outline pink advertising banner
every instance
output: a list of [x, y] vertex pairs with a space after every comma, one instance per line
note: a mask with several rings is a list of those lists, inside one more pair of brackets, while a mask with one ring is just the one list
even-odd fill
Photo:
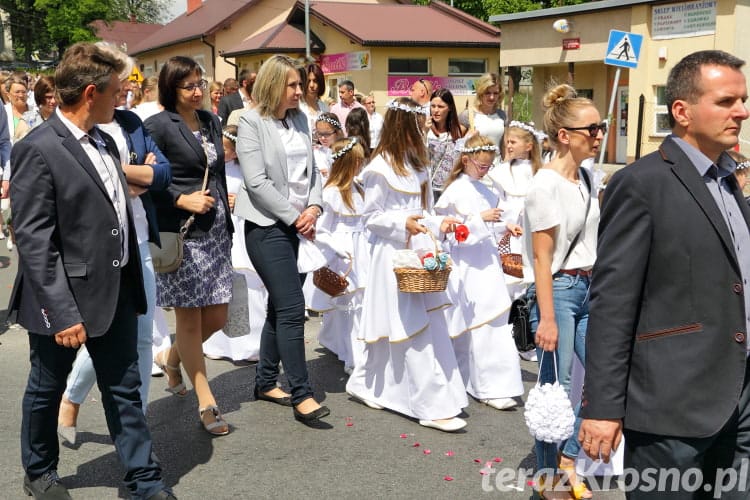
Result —
[[341, 73], [358, 70], [370, 70], [370, 51], [357, 51], [359, 52], [342, 53], [338, 54], [322, 55], [319, 62], [324, 74], [337, 73]]
[[409, 95], [412, 84], [419, 81], [420, 79], [431, 82], [433, 91], [442, 88], [447, 88], [454, 95], [470, 95], [474, 94], [474, 82], [475, 78], [467, 77], [442, 77], [426, 76], [422, 77], [418, 76], [388, 76], [388, 95], [396, 97]]

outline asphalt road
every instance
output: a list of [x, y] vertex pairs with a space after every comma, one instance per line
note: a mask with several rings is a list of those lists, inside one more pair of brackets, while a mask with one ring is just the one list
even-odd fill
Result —
[[[332, 409], [327, 429], [309, 429], [293, 419], [291, 409], [252, 399], [255, 366], [237, 366], [229, 362], [206, 360], [212, 389], [232, 431], [229, 436], [213, 438], [200, 428], [194, 392], [181, 399], [165, 393], [165, 378], [152, 379], [148, 419], [154, 442], [154, 450], [163, 465], [165, 481], [180, 499], [228, 499], [237, 498], [286, 499], [313, 498], [406, 499], [531, 498], [532, 491], [519, 469], [533, 470], [533, 441], [524, 424], [523, 408], [501, 412], [473, 401], [465, 411], [468, 428], [452, 435], [421, 427], [416, 421], [388, 411], [375, 411], [350, 399], [345, 392], [346, 377], [341, 363], [315, 341], [320, 322], [312, 317], [306, 328], [308, 365], [317, 398]], [[79, 435], [75, 448], [62, 447], [58, 472], [75, 499], [100, 499], [129, 498], [121, 483], [124, 472], [111, 444], [96, 388], [82, 408], [78, 423]], [[19, 438], [21, 401], [28, 371], [28, 343], [25, 331], [16, 326], [1, 327], [0, 358], [4, 382], [0, 388], [0, 499], [26, 499], [21, 488], [23, 474]], [[0, 262], [12, 264], [0, 270], [0, 315], [4, 318], [17, 263], [17, 254], [7, 251], [4, 241], [0, 241]], [[536, 380], [536, 363], [521, 361], [527, 392]], [[618, 491], [596, 492], [596, 499], [621, 499], [625, 496]]]

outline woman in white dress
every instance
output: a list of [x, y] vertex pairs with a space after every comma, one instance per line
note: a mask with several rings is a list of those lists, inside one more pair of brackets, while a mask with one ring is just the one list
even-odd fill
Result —
[[[261, 332], [265, 321], [265, 306], [267, 299], [267, 293], [247, 254], [244, 235], [244, 219], [233, 214], [232, 219], [235, 229], [232, 240], [231, 258], [234, 272], [242, 274], [247, 285], [247, 307], [237, 307], [237, 313], [246, 314], [249, 318], [240, 318], [235, 324], [247, 325], [247, 331], [241, 332], [228, 331], [237, 319], [232, 317], [234, 308], [230, 302], [230, 316], [224, 329], [218, 331], [203, 343], [203, 352], [209, 359], [227, 359], [233, 361], [257, 361], [259, 357]], [[244, 182], [237, 160], [236, 148], [237, 126], [229, 125], [222, 130], [225, 156], [225, 166], [230, 208], [234, 207], [234, 201]]]
[[333, 162], [328, 182], [323, 190], [323, 213], [318, 221], [316, 243], [327, 257], [328, 265], [333, 271], [341, 275], [349, 271], [347, 278], [349, 285], [344, 294], [334, 297], [313, 286], [308, 309], [322, 313], [322, 325], [318, 335], [319, 343], [338, 356], [343, 363], [345, 372], [351, 373], [355, 365], [362, 363], [365, 343], [358, 339], [362, 302], [370, 259], [370, 252], [365, 233], [362, 214], [364, 202], [364, 190], [356, 179], [365, 161], [364, 148], [357, 137], [342, 139], [332, 145]]
[[355, 366], [346, 387], [349, 394], [374, 408], [384, 407], [417, 419], [421, 425], [445, 431], [455, 431], [464, 427], [467, 422], [456, 417], [468, 403], [441, 308], [448, 306], [447, 293], [404, 293], [399, 291], [393, 268], [393, 258], [397, 251], [406, 248], [434, 248], [427, 227], [439, 240], [456, 226], [458, 219], [431, 215], [432, 195], [429, 183], [428, 159], [422, 130], [426, 118], [418, 104], [409, 98], [399, 98], [388, 104], [380, 143], [362, 174], [365, 197], [363, 212], [372, 248], [367, 287], [364, 294], [359, 338], [367, 342], [364, 365]]
[[[468, 128], [467, 136], [475, 132], [488, 137], [496, 144], [502, 144], [503, 135], [507, 118], [505, 112], [499, 108], [503, 100], [503, 93], [500, 79], [497, 74], [489, 73], [483, 75], [475, 81], [476, 96], [473, 105], [461, 113], [460, 118], [461, 124]], [[500, 155], [496, 159], [496, 164], [499, 163]]]
[[468, 393], [477, 400], [495, 409], [504, 410], [517, 406], [513, 397], [524, 394], [520, 366], [508, 319], [511, 299], [506, 288], [501, 264], [497, 251], [497, 241], [508, 231], [517, 236], [521, 234], [521, 226], [503, 220], [503, 211], [499, 207], [505, 195], [497, 185], [484, 183], [482, 179], [490, 169], [497, 153], [497, 147], [487, 137], [475, 135], [460, 149], [460, 159], [446, 180], [446, 187], [435, 208], [437, 215], [451, 215], [463, 220], [470, 234], [462, 242], [453, 234], [447, 240], [453, 262], [453, 270], [449, 279], [448, 295], [453, 305], [446, 310], [446, 317], [460, 371]]

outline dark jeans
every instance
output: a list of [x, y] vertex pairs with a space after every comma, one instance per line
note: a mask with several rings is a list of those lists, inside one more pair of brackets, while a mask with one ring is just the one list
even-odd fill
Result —
[[297, 268], [297, 259], [299, 242], [295, 228], [279, 223], [265, 227], [248, 222], [245, 226], [246, 247], [249, 256], [269, 295], [266, 320], [261, 334], [260, 353], [260, 360], [256, 370], [256, 386], [261, 393], [275, 388], [279, 373], [279, 362], [283, 363], [285, 372], [290, 385], [292, 403], [296, 405], [313, 395], [306, 366], [304, 338], [305, 304], [302, 288], [304, 276], [299, 274]]
[[[731, 499], [750, 499], [750, 363], [747, 364], [743, 389], [737, 409], [721, 430], [713, 436], [702, 438], [684, 438], [651, 434], [628, 430], [624, 430], [625, 440], [624, 466], [639, 472], [639, 477], [626, 478], [627, 499], [708, 499], [712, 498]], [[643, 472], [649, 469], [656, 471], [650, 478]], [[673, 475], [666, 475], [667, 470], [674, 471]], [[680, 410], [675, 409], [677, 419]]]
[[[109, 432], [119, 457], [126, 469], [125, 483], [133, 498], [146, 498], [164, 489], [159, 465], [151, 459], [152, 441], [143, 411], [139, 390], [141, 384], [137, 360], [137, 317], [132, 298], [132, 288], [122, 279], [117, 309], [110, 328], [103, 336], [87, 339], [85, 344], [93, 362]], [[31, 366], [22, 406], [21, 445], [23, 467], [30, 478], [34, 479], [48, 471], [57, 469], [59, 458], [59, 446], [56, 430], [60, 401], [66, 386], [66, 380], [75, 359], [77, 350], [58, 345], [53, 336], [36, 334], [29, 332]]]

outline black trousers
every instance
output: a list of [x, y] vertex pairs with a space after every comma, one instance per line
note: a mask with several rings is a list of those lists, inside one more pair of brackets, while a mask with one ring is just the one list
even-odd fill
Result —
[[730, 419], [717, 434], [704, 438], [683, 438], [657, 435], [625, 430], [624, 481], [628, 499], [738, 499], [750, 499], [750, 363], [747, 363], [744, 383], [738, 407]]
[[[131, 285], [122, 278], [117, 309], [109, 330], [103, 336], [87, 339], [85, 344], [93, 362], [109, 432], [119, 457], [126, 469], [125, 483], [133, 498], [146, 498], [164, 489], [159, 465], [152, 460], [152, 441], [143, 411], [139, 393], [141, 383], [137, 361], [137, 318]], [[58, 345], [53, 336], [29, 333], [31, 367], [22, 406], [21, 445], [23, 467], [30, 478], [34, 479], [48, 471], [57, 469], [59, 458], [59, 444], [56, 430], [60, 401], [66, 386], [66, 380], [78, 351]], [[123, 276], [128, 275], [123, 268]]]

